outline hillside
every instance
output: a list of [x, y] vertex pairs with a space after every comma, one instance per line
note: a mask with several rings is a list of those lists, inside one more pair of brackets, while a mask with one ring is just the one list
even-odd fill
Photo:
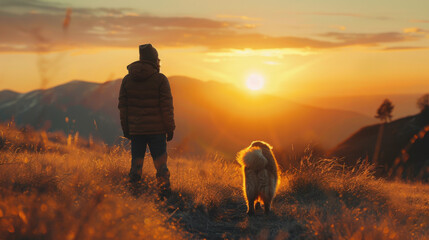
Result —
[[386, 124], [376, 124], [362, 128], [330, 151], [329, 156], [344, 157], [347, 164], [354, 165], [358, 160], [367, 158], [369, 162], [373, 162], [374, 153], [378, 135], [379, 135], [381, 126], [383, 128], [382, 133], [380, 149], [378, 160], [375, 164], [377, 165], [377, 174], [380, 176], [393, 178], [397, 177], [407, 179], [429, 181], [429, 133], [429, 112], [426, 111], [419, 114], [395, 120]]
[[[185, 77], [176, 76], [169, 79], [174, 97], [175, 113], [177, 128], [173, 142], [170, 146], [178, 153], [196, 153], [203, 154], [207, 151], [213, 151], [233, 157], [237, 149], [247, 145], [249, 141], [256, 139], [263, 139], [277, 145], [281, 149], [290, 149], [292, 144], [296, 147], [312, 143], [321, 148], [330, 148], [364, 124], [372, 123], [373, 119], [348, 111], [322, 109], [299, 104], [277, 97], [260, 94], [256, 94], [235, 88], [231, 85], [214, 82], [205, 82]], [[95, 139], [100, 139], [109, 144], [118, 143], [121, 132], [117, 107], [117, 98], [121, 81], [117, 80], [100, 84], [81, 81], [74, 81], [49, 89], [20, 94], [7, 91], [0, 92], [0, 121], [8, 121], [13, 117], [18, 126], [30, 125], [38, 129], [44, 129], [50, 131], [61, 131], [74, 134], [76, 132], [85, 137], [91, 136]]]
[[126, 179], [130, 163], [130, 152], [121, 147], [110, 147], [78, 141], [66, 141], [59, 135], [28, 130], [24, 131], [2, 125], [0, 129], [1, 142], [0, 149], [0, 239], [204, 239], [409, 239], [426, 239], [429, 234], [429, 187], [418, 183], [410, 184], [377, 180], [371, 176], [371, 165], [364, 165], [352, 171], [344, 168], [332, 160], [314, 158], [310, 152], [305, 153], [301, 167], [290, 169], [281, 173], [281, 183], [273, 204], [273, 215], [264, 217], [260, 211], [253, 217], [248, 217], [241, 187], [242, 181], [241, 171], [238, 164], [208, 153], [207, 157], [191, 158], [169, 158], [173, 196], [167, 201], [160, 202], [156, 200], [155, 174], [151, 159], [146, 159], [143, 170], [144, 183], [138, 193], [131, 192]]

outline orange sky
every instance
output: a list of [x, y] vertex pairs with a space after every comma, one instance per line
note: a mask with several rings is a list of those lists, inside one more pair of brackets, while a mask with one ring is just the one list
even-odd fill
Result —
[[30, 0], [9, 1], [0, 1], [0, 89], [10, 89], [21, 92], [54, 86], [75, 79], [102, 82], [123, 77], [126, 73], [126, 66], [138, 58], [138, 44], [150, 42], [158, 48], [163, 72], [168, 76], [183, 75], [205, 80], [213, 80], [232, 83], [244, 88], [246, 79], [250, 74], [259, 74], [265, 77], [266, 81], [263, 91], [289, 97], [363, 95], [401, 93], [421, 93], [429, 91], [429, 49], [429, 20], [427, 13], [429, 2], [417, 0], [405, 1], [380, 0], [375, 2], [327, 0], [323, 1], [291, 1], [246, 1], [245, 5], [235, 2], [221, 0], [214, 2], [183, 0], [179, 4], [166, 0], [143, 4], [139, 1], [63, 1], [59, 3], [54, 1]]

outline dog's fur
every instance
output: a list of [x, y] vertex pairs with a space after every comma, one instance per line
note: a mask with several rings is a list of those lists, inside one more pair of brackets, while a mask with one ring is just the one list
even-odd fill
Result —
[[250, 146], [244, 149], [237, 154], [237, 160], [242, 167], [244, 178], [243, 190], [247, 203], [249, 215], [253, 215], [255, 210], [255, 202], [260, 200], [264, 203], [265, 213], [270, 213], [271, 204], [276, 192], [279, 181], [277, 161], [272, 151], [272, 146], [265, 142], [261, 141], [253, 141]]

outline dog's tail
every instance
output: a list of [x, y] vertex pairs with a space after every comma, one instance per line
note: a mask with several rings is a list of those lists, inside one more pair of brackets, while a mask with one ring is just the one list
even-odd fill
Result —
[[265, 168], [265, 167], [268, 163], [268, 161], [264, 156], [262, 152], [262, 149], [258, 147], [251, 147], [243, 150], [238, 153], [237, 157], [237, 161], [244, 167], [249, 168], [255, 170], [259, 170]]

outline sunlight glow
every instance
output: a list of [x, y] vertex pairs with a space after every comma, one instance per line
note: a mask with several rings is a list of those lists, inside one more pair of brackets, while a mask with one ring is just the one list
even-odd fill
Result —
[[246, 82], [246, 86], [251, 90], [256, 91], [262, 89], [264, 85], [265, 81], [264, 77], [262, 75], [258, 74], [252, 74], [248, 76]]

